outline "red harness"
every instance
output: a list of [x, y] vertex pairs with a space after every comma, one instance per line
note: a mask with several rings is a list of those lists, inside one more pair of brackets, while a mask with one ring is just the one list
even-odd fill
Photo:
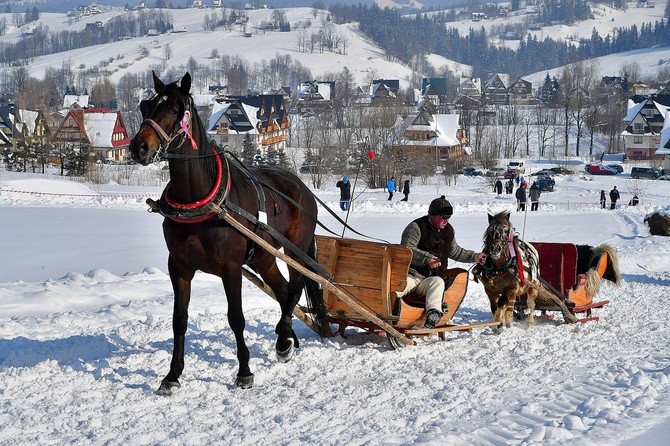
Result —
[[[212, 203], [219, 193], [223, 174], [223, 167], [221, 159], [213, 146], [217, 170], [215, 184], [206, 197], [200, 200], [190, 203], [179, 203], [169, 196], [169, 192], [171, 183], [167, 184], [163, 194], [164, 199], [169, 206], [177, 210], [186, 211], [197, 211], [209, 206], [209, 207], [218, 208], [225, 200], [231, 188], [232, 182], [230, 172], [228, 171], [226, 188], [222, 196], [216, 203]], [[210, 219], [219, 214], [218, 209], [212, 209], [209, 213], [197, 218], [182, 218], [172, 215], [168, 216], [171, 220], [181, 223], [199, 223]]]

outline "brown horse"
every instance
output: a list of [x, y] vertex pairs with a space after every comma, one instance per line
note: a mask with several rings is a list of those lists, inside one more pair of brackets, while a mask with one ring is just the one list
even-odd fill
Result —
[[520, 296], [526, 295], [529, 313], [528, 322], [529, 327], [534, 324], [534, 309], [537, 302], [544, 302], [553, 304], [561, 308], [566, 322], [578, 322], [576, 318], [569, 309], [567, 304], [554, 293], [545, 288], [539, 280], [539, 258], [536, 249], [519, 239], [515, 234], [514, 228], [509, 219], [509, 212], [502, 212], [495, 215], [488, 214], [489, 225], [485, 233], [483, 251], [489, 255], [485, 264], [476, 266], [474, 272], [476, 277], [483, 283], [486, 293], [489, 298], [494, 321], [504, 323], [507, 328], [511, 327], [516, 299]]
[[[323, 297], [315, 282], [289, 267], [289, 281], [282, 276], [275, 258], [221, 219], [222, 212], [228, 212], [238, 221], [277, 248], [281, 245], [275, 238], [283, 238], [294, 245], [294, 251], [286, 249], [286, 254], [303, 264], [314, 258], [315, 250], [314, 236], [317, 211], [314, 195], [296, 175], [279, 168], [245, 168], [209, 142], [190, 93], [191, 77], [187, 72], [179, 83], [165, 84], [153, 73], [155, 96], [141, 102], [140, 107], [144, 121], [129, 146], [132, 159], [144, 166], [160, 158], [168, 160], [170, 179], [159, 202], [153, 204], [153, 210], [164, 215], [163, 230], [169, 253], [168, 269], [174, 291], [174, 310], [173, 315], [174, 349], [169, 372], [162, 382], [158, 393], [169, 394], [180, 385], [178, 379], [184, 370], [184, 347], [192, 280], [197, 269], [221, 277], [228, 303], [228, 321], [235, 336], [239, 366], [235, 385], [244, 388], [253, 386], [253, 375], [249, 368], [249, 352], [243, 337], [245, 320], [242, 309], [242, 267], [248, 264], [272, 290], [281, 307], [281, 316], [275, 330], [277, 335], [276, 352], [280, 361], [288, 361], [299, 342], [292, 328], [292, 313], [305, 287], [309, 305], [312, 309], [315, 326], [324, 333], [327, 326]], [[263, 214], [267, 219], [267, 225], [261, 222]], [[270, 235], [270, 228], [280, 235]]]

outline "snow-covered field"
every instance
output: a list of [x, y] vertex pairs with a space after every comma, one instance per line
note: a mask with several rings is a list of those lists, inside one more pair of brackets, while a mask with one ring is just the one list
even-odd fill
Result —
[[[61, 179], [0, 171], [0, 383], [0, 444], [189, 444], [307, 444], [556, 445], [663, 445], [670, 436], [670, 247], [668, 238], [650, 236], [642, 218], [654, 209], [667, 208], [670, 182], [631, 180], [628, 173], [612, 177], [593, 177], [580, 174], [557, 178], [556, 192], [542, 194], [539, 212], [524, 214], [513, 212], [512, 220], [526, 240], [598, 244], [606, 241], [618, 249], [623, 280], [622, 288], [604, 287], [601, 296], [612, 302], [599, 312], [600, 322], [575, 325], [540, 320], [530, 331], [520, 323], [498, 335], [487, 329], [449, 337], [445, 343], [435, 338], [420, 339], [418, 345], [392, 352], [382, 338], [350, 331], [348, 336], [321, 340], [299, 321], [294, 324], [302, 345], [292, 362], [281, 364], [274, 359], [274, 330], [279, 314], [278, 305], [249, 283], [244, 284], [246, 335], [256, 380], [252, 390], [238, 390], [233, 385], [237, 367], [233, 337], [226, 320], [227, 306], [220, 279], [199, 273], [194, 280], [182, 388], [169, 398], [153, 394], [168, 369], [172, 345], [171, 321], [172, 299], [160, 218], [146, 212], [143, 197], [158, 195], [160, 188], [126, 188], [114, 185], [87, 187]], [[460, 177], [456, 185], [414, 183], [409, 203], [388, 202], [382, 190], [364, 192], [357, 201], [349, 221], [358, 231], [397, 242], [406, 223], [425, 213], [430, 199], [444, 193], [456, 207], [453, 222], [460, 245], [479, 250], [488, 213], [516, 207], [509, 196], [496, 197], [480, 179]], [[472, 282], [455, 322], [476, 322], [491, 319], [482, 285]], [[597, 209], [599, 191], [615, 185], [622, 191], [621, 207], [614, 211]], [[316, 194], [336, 209], [338, 194], [333, 182]], [[644, 190], [639, 207], [626, 206], [632, 190]], [[321, 212], [323, 222], [336, 229], [334, 221]]]

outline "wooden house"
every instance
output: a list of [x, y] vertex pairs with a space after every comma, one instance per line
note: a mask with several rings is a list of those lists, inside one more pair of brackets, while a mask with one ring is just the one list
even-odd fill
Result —
[[630, 159], [651, 159], [656, 157], [656, 151], [661, 145], [661, 132], [664, 127], [667, 113], [670, 108], [670, 95], [653, 95], [648, 97], [635, 96], [629, 99], [627, 113], [623, 120], [625, 128], [621, 135], [623, 139], [626, 155]]
[[130, 140], [120, 112], [111, 112], [105, 108], [90, 108], [86, 109], [70, 109], [60, 124], [53, 132], [50, 139], [55, 145], [64, 144], [80, 145], [87, 144], [95, 154], [97, 159], [107, 162], [121, 162], [126, 160], [128, 156], [128, 148]]
[[269, 151], [283, 152], [285, 148], [287, 133], [290, 127], [287, 111], [281, 94], [268, 94], [266, 95], [242, 96], [229, 96], [224, 98], [217, 104], [208, 121], [207, 126], [208, 138], [215, 141], [220, 147], [228, 146], [231, 151], [242, 153], [244, 139], [248, 134], [252, 143], [264, 157]]

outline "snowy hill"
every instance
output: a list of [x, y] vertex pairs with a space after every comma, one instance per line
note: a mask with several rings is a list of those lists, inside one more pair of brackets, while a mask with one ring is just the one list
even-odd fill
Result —
[[[309, 68], [315, 78], [327, 72], [338, 72], [347, 66], [357, 82], [362, 84], [365, 80], [380, 77], [401, 79], [405, 86], [411, 73], [410, 69], [399, 63], [386, 60], [383, 51], [366, 40], [358, 33], [355, 25], [334, 25], [336, 30], [347, 42], [345, 54], [326, 52], [305, 53], [298, 51], [297, 39], [300, 33], [317, 34], [322, 27], [322, 16], [314, 18], [312, 8], [291, 8], [285, 10], [287, 19], [292, 25], [292, 32], [259, 32], [253, 27], [271, 18], [272, 10], [259, 10], [247, 11], [249, 18], [247, 30], [251, 32], [251, 37], [244, 37], [242, 29], [207, 31], [203, 29], [204, 16], [213, 14], [214, 10], [190, 8], [181, 10], [169, 10], [173, 17], [174, 30], [186, 28], [187, 32], [135, 38], [39, 57], [27, 66], [32, 77], [42, 78], [47, 68], [59, 68], [68, 60], [75, 71], [80, 67], [103, 67], [110, 72], [110, 79], [115, 83], [126, 73], [147, 72], [164, 62], [165, 46], [170, 45], [172, 56], [167, 62], [168, 66], [185, 66], [191, 56], [201, 65], [211, 65], [214, 61], [210, 58], [212, 51], [231, 56], [238, 55], [252, 63], [273, 59], [277, 54], [287, 54]], [[72, 24], [64, 14], [43, 14], [39, 22], [53, 31], [84, 29], [87, 23], [104, 22], [119, 14], [124, 14], [123, 10], [116, 10], [82, 19]], [[0, 42], [16, 41], [26, 27], [15, 30], [0, 38]], [[149, 49], [149, 57], [141, 57], [141, 47]], [[11, 14], [0, 14], [0, 18], [11, 22]], [[304, 29], [297, 30], [297, 23], [311, 24]], [[3, 67], [1, 71], [9, 71], [10, 67]]]
[[[313, 77], [318, 78], [325, 73], [341, 71], [345, 66], [351, 71], [356, 83], [364, 84], [373, 78], [396, 78], [401, 80], [401, 87], [407, 87], [412, 73], [408, 67], [395, 61], [387, 60], [383, 51], [360, 34], [355, 24], [334, 25], [335, 31], [347, 41], [345, 54], [324, 51], [309, 53], [299, 51], [297, 42], [301, 32], [308, 36], [318, 33], [323, 27], [325, 12], [315, 18], [311, 7], [283, 9], [292, 28], [291, 32], [258, 32], [254, 27], [272, 16], [272, 10], [247, 10], [250, 20], [246, 30], [251, 32], [251, 37], [244, 37], [241, 29], [204, 31], [205, 16], [213, 14], [216, 10], [191, 8], [169, 11], [173, 18], [174, 29], [185, 29], [187, 33], [175, 33], [156, 36], [135, 38], [36, 58], [27, 66], [32, 77], [42, 78], [47, 68], [59, 68], [68, 61], [75, 71], [97, 67], [109, 73], [112, 82], [117, 82], [125, 73], [146, 73], [154, 67], [185, 67], [191, 56], [201, 65], [211, 65], [216, 61], [211, 58], [213, 49], [222, 55], [241, 56], [252, 64], [272, 59], [278, 54], [287, 54], [311, 70]], [[663, 17], [664, 5], [660, 1], [652, 8], [635, 8], [635, 2], [629, 2], [627, 11], [616, 10], [601, 5], [593, 6], [595, 18], [570, 26], [558, 25], [532, 32], [540, 38], [546, 37], [572, 39], [590, 36], [594, 28], [602, 37], [616, 28], [657, 21]], [[40, 24], [55, 32], [59, 31], [84, 29], [87, 23], [105, 22], [124, 12], [120, 7], [76, 21], [58, 13], [41, 14], [39, 23], [17, 28], [9, 27], [7, 34], [0, 37], [0, 42], [16, 42], [23, 33]], [[602, 57], [601, 74], [615, 75], [622, 64], [632, 61], [639, 63], [643, 73], [653, 73], [659, 68], [659, 61], [670, 61], [670, 48], [656, 48], [613, 55]], [[469, 20], [447, 25], [456, 27], [463, 35], [471, 28], [478, 29], [483, 26], [490, 30], [508, 23], [525, 20], [521, 13], [508, 18], [474, 22]], [[446, 65], [458, 75], [469, 75], [469, 67], [440, 56], [430, 55], [429, 60], [437, 70]], [[526, 78], [534, 82], [542, 80], [546, 72], [529, 73]], [[502, 41], [496, 43], [511, 47], [518, 45], [518, 41]], [[172, 54], [169, 60], [165, 60], [165, 48], [169, 45]], [[0, 14], [8, 23], [12, 23], [12, 14]], [[141, 56], [142, 47], [150, 53], [147, 57]], [[0, 71], [9, 71], [12, 67], [1, 67]], [[305, 30], [298, 28], [298, 23], [306, 26]]]

